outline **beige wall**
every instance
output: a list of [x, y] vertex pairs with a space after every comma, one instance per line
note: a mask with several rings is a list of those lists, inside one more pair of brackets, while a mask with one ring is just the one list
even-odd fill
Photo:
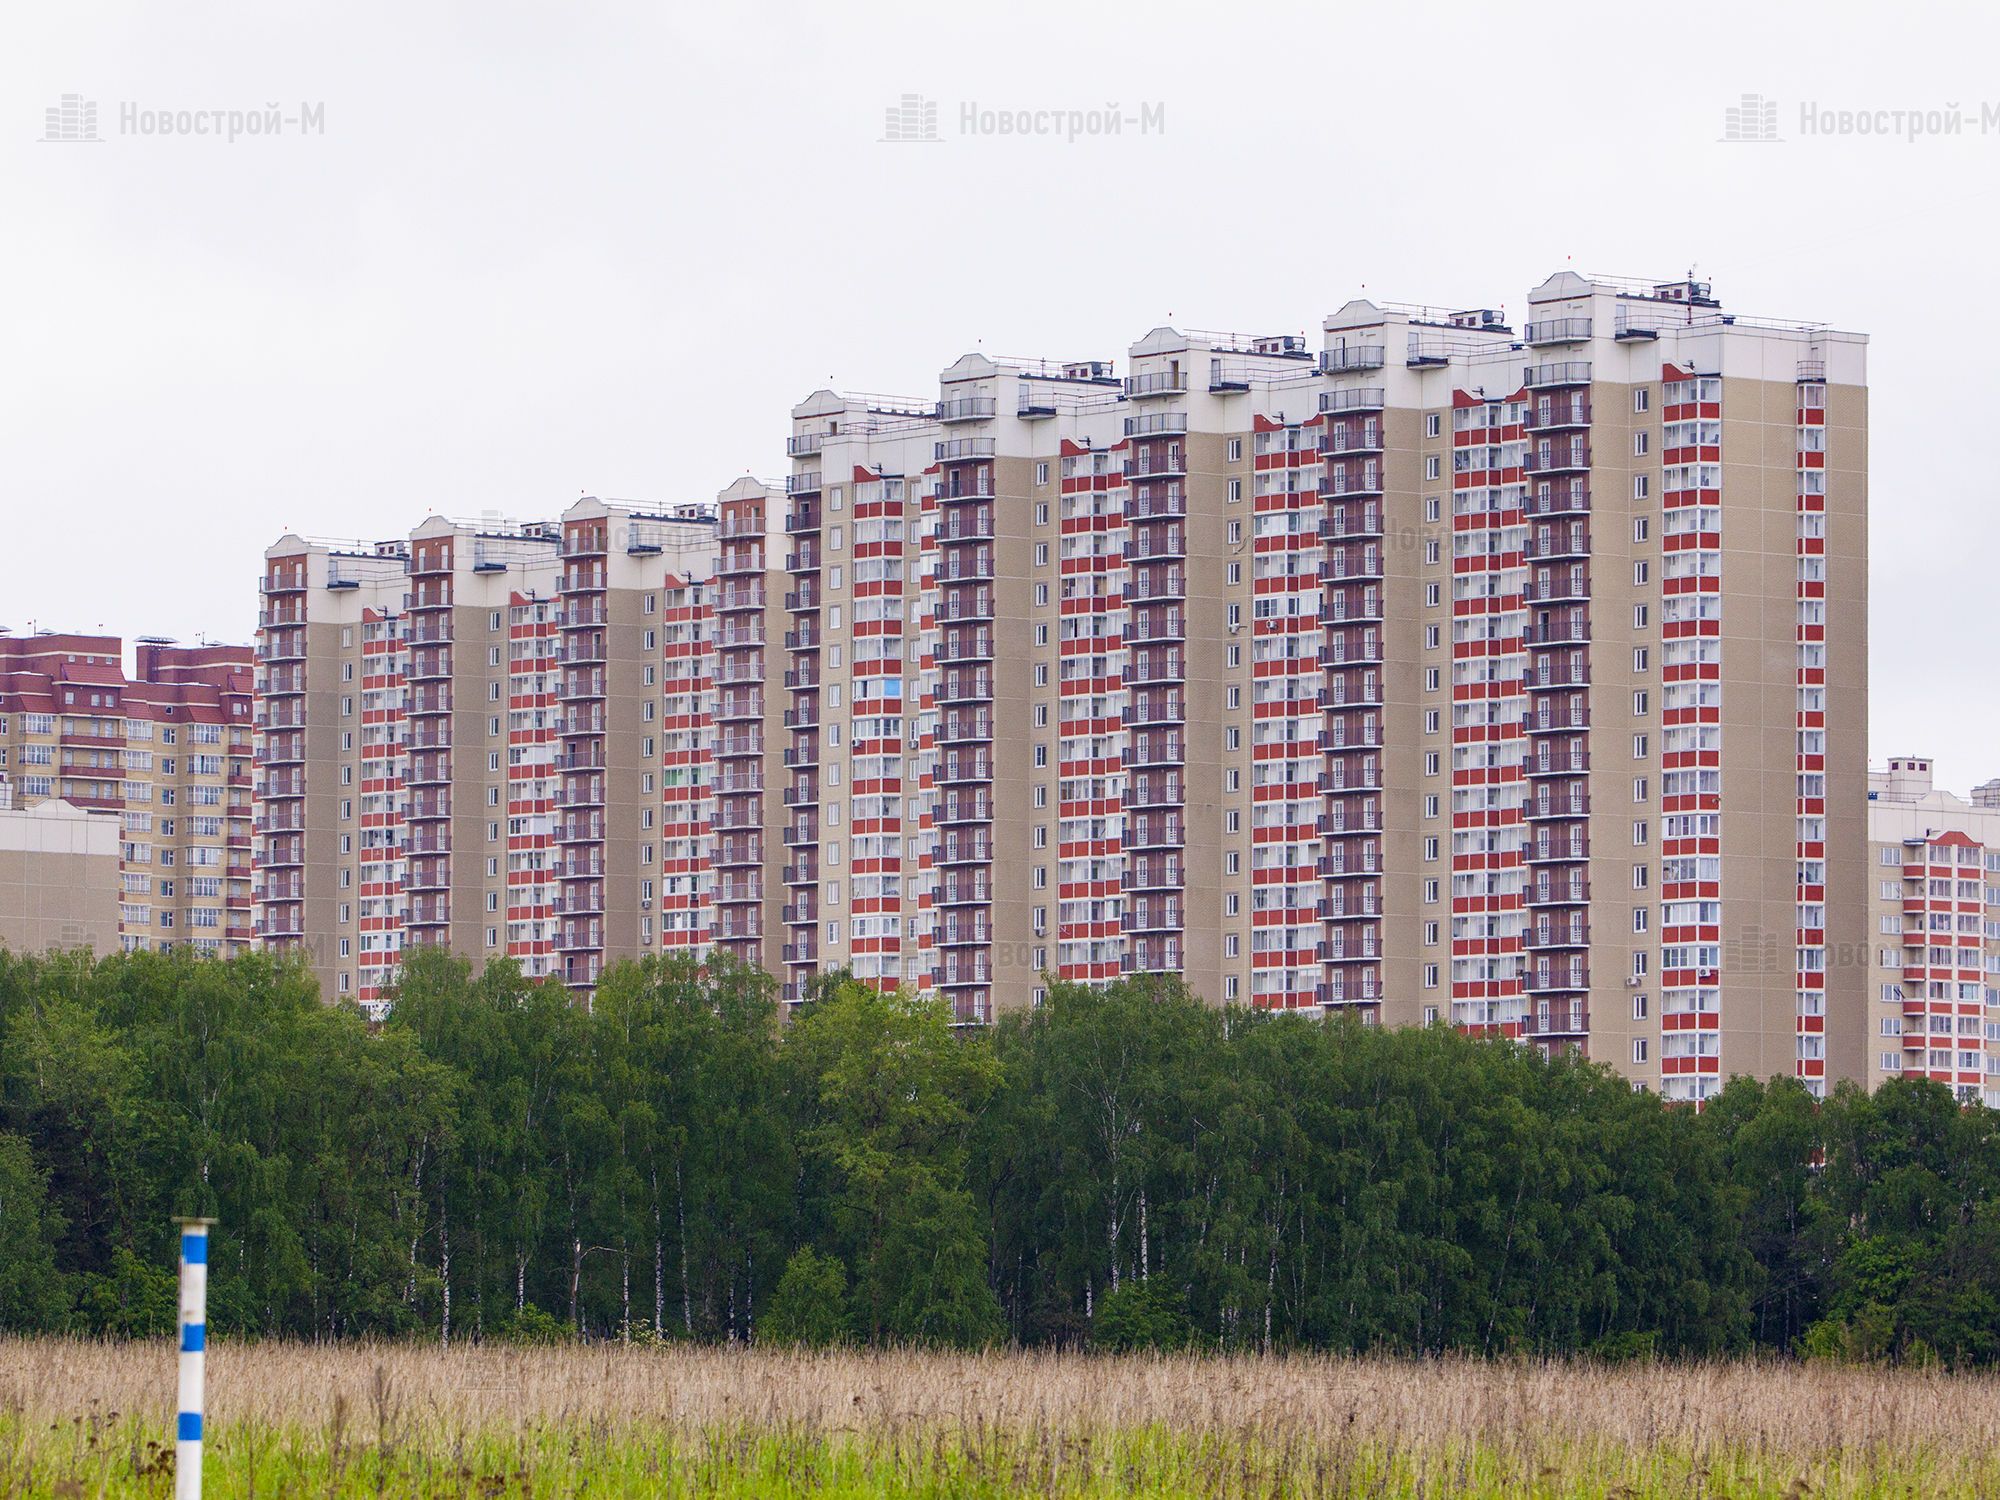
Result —
[[53, 800], [27, 809], [0, 810], [0, 947], [24, 954], [80, 946], [106, 955], [119, 948], [119, 840], [116, 814], [87, 813]]

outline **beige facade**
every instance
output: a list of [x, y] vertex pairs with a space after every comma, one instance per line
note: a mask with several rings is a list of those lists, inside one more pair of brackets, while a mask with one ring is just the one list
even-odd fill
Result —
[[[377, 1005], [410, 944], [445, 945], [476, 960], [511, 957], [531, 976], [557, 976], [587, 996], [607, 959], [702, 940], [702, 930], [664, 922], [666, 880], [705, 896], [709, 872], [688, 867], [688, 849], [662, 856], [666, 815], [706, 818], [707, 804], [687, 799], [685, 743], [664, 747], [669, 670], [696, 673], [684, 713], [707, 714], [705, 618], [715, 562], [714, 510], [700, 505], [662, 514], [585, 498], [556, 520], [519, 526], [429, 519], [404, 539], [347, 547], [286, 536], [266, 551], [257, 657], [258, 931], [267, 946], [304, 949], [329, 994]], [[705, 718], [678, 732], [706, 734]]]
[[[630, 952], [721, 947], [768, 969], [795, 1002], [825, 970], [942, 993], [967, 1024], [1034, 1002], [1048, 983], [1170, 972], [1213, 1000], [1402, 1024], [1444, 1023], [1551, 1047], [1578, 1046], [1675, 1099], [1701, 1100], [1732, 1073], [1794, 1073], [1814, 1088], [1864, 1073], [1868, 975], [1828, 939], [1861, 924], [1866, 702], [1866, 345], [1859, 336], [1724, 315], [1704, 283], [1622, 284], [1559, 273], [1532, 292], [1519, 328], [1494, 311], [1349, 302], [1307, 339], [1153, 329], [1115, 364], [964, 357], [943, 371], [935, 399], [814, 393], [793, 409], [783, 484], [738, 480], [700, 524], [588, 500], [550, 524], [497, 533], [440, 522], [359, 556], [281, 542], [266, 578], [266, 884], [272, 938], [342, 942], [354, 879], [391, 933], [355, 994], [375, 996], [404, 936], [516, 957], [587, 992], [605, 962]], [[392, 770], [372, 788], [381, 878], [345, 866], [346, 680], [370, 628], [402, 654], [376, 685]]]
[[1974, 788], [1969, 801], [1934, 787], [1928, 757], [1895, 756], [1870, 776], [1866, 810], [1869, 859], [1859, 872], [1867, 884], [1868, 927], [1844, 960], [1867, 980], [1866, 1021], [1856, 1040], [1866, 1053], [1863, 1076], [1870, 1087], [1903, 1076], [1928, 1077], [1952, 1087], [1961, 1099], [2000, 1108], [2000, 781]]
[[149, 637], [136, 642], [128, 671], [125, 646], [118, 637], [43, 632], [0, 638], [0, 778], [8, 779], [15, 804], [27, 808], [52, 799], [111, 815], [119, 832], [118, 922], [120, 943], [128, 950], [168, 950], [185, 945], [200, 953], [227, 954], [251, 944], [251, 665], [248, 647], [184, 646]]
[[[1860, 1071], [1861, 976], [1830, 961], [1827, 934], [1858, 923], [1863, 889], [1854, 872], [1866, 721], [1866, 376], [1860, 337], [1725, 316], [1702, 283], [1595, 283], [1564, 272], [1534, 291], [1521, 329], [1496, 314], [1352, 303], [1324, 321], [1322, 344], [1157, 329], [1130, 349], [1128, 368], [965, 358], [945, 372], [935, 405], [816, 395], [794, 411], [791, 525], [824, 539], [787, 563], [815, 686], [793, 697], [793, 798], [792, 927], [790, 993], [833, 961], [885, 982], [935, 983], [970, 1021], [1034, 999], [1048, 975], [1091, 983], [1133, 971], [1175, 972], [1211, 998], [1409, 1023], [1432, 1020], [1589, 1051], [1674, 1098], [1702, 1099], [1732, 1072], [1797, 1074], [1815, 1088]], [[887, 498], [906, 529], [895, 579], [861, 578], [835, 516]], [[900, 757], [829, 755], [835, 734], [880, 715], [886, 661], [899, 661]], [[877, 814], [899, 835], [894, 899], [875, 886], [880, 827], [851, 831]], [[839, 797], [831, 777], [855, 775], [899, 789], [896, 805]], [[863, 902], [836, 916], [843, 864], [865, 883]]]
[[89, 811], [54, 798], [24, 808], [12, 805], [12, 785], [0, 780], [0, 949], [28, 955], [57, 949], [86, 948], [102, 954], [117, 950], [120, 936], [120, 836], [116, 813]]

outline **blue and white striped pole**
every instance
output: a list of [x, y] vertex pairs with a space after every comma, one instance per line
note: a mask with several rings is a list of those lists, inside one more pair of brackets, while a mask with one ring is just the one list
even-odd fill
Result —
[[203, 1421], [206, 1329], [206, 1293], [209, 1228], [215, 1221], [207, 1218], [180, 1218], [180, 1271], [179, 1352], [175, 1500], [199, 1500], [202, 1486]]

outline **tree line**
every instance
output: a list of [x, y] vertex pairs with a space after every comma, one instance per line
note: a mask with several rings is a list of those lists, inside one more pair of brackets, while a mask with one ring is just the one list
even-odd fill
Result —
[[308, 1338], [607, 1339], [1681, 1356], [1751, 1351], [1980, 1363], [2000, 1357], [2000, 1146], [1993, 1114], [1915, 1079], [1815, 1101], [1794, 1081], [1736, 1079], [1700, 1114], [1635, 1090], [1604, 1066], [1436, 1028], [1401, 1031], [1211, 1007], [1170, 981], [1051, 988], [1046, 1005], [983, 1030], [955, 1031], [942, 1005], [832, 977], [786, 1021], [765, 975], [728, 964], [653, 958], [614, 967], [588, 1009], [513, 967], [411, 953], [386, 1022], [322, 1001], [308, 972], [270, 957], [0, 955], [0, 1328], [131, 1336], [165, 1333], [175, 1320], [172, 1215], [211, 1214], [210, 1319], [218, 1333]]

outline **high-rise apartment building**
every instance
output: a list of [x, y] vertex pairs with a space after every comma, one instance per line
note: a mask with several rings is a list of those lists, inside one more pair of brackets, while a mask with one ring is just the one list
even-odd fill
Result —
[[556, 520], [517, 527], [430, 519], [404, 539], [343, 547], [286, 536], [266, 551], [258, 642], [258, 928], [267, 946], [304, 948], [330, 994], [379, 1001], [407, 944], [445, 945], [476, 959], [503, 955], [587, 992], [609, 955], [630, 955], [686, 939], [688, 903], [662, 904], [667, 882], [684, 896], [708, 894], [707, 851], [663, 819], [688, 816], [691, 742], [704, 738], [705, 724], [667, 715], [669, 673], [707, 660], [701, 631], [716, 563], [713, 508], [691, 507], [660, 515], [586, 498]]
[[[1034, 1000], [1045, 982], [1173, 972], [1214, 1000], [1467, 1029], [1586, 1050], [1674, 1098], [1702, 1099], [1730, 1073], [1861, 1076], [1866, 973], [1828, 962], [1828, 935], [1864, 921], [1860, 815], [1866, 771], [1866, 371], [1862, 337], [1725, 315], [1702, 282], [1621, 283], [1562, 272], [1529, 294], [1526, 318], [1353, 301], [1323, 321], [1319, 339], [1152, 330], [1116, 366], [965, 356], [943, 372], [935, 399], [815, 393], [794, 408], [783, 488], [739, 480], [694, 549], [668, 558], [618, 542], [622, 511], [587, 501], [561, 521], [501, 540], [449, 527], [339, 567], [372, 568], [413, 670], [393, 684], [412, 749], [382, 808], [412, 826], [383, 843], [410, 866], [375, 884], [376, 915], [472, 951], [516, 952], [586, 989], [609, 958], [646, 949], [720, 947], [771, 970], [794, 1001], [821, 970], [942, 993], [967, 1023]], [[465, 632], [539, 602], [556, 698], [540, 708], [558, 771], [540, 778], [529, 745], [493, 745], [524, 682]], [[268, 660], [267, 799], [334, 749], [292, 740], [345, 733], [296, 656]], [[293, 538], [274, 549], [266, 606], [335, 619], [334, 592]], [[522, 819], [542, 809], [551, 842], [503, 880], [517, 833], [501, 769], [519, 753]], [[345, 936], [343, 895], [313, 913], [284, 897], [274, 919]], [[290, 891], [301, 845], [266, 836], [266, 887]], [[427, 580], [450, 585], [456, 655], [434, 649], [445, 606]], [[448, 724], [456, 761], [423, 753]]]
[[1178, 972], [1211, 998], [1464, 1027], [1587, 1050], [1676, 1098], [1705, 1098], [1729, 1072], [1794, 1073], [1813, 1085], [1859, 1072], [1860, 977], [1827, 967], [1827, 925], [1860, 920], [1858, 849], [1866, 715], [1865, 340], [1724, 315], [1703, 283], [1623, 284], [1559, 273], [1534, 291], [1519, 329], [1498, 314], [1351, 303], [1324, 321], [1321, 342], [1155, 330], [1131, 348], [1126, 369], [967, 357], [946, 371], [934, 405], [816, 395], [793, 411], [788, 599], [791, 629], [788, 990], [826, 965], [937, 987], [968, 1020], [1032, 999], [1044, 973], [1088, 982], [1128, 972]]
[[205, 954], [239, 951], [251, 943], [251, 659], [248, 647], [182, 646], [153, 638], [136, 642], [129, 674], [122, 641], [114, 636], [42, 633], [0, 637], [0, 776], [10, 783], [13, 804], [25, 809], [50, 800], [117, 815], [120, 826], [118, 936], [126, 950], [168, 950], [185, 945]]
[[2000, 780], [1973, 788], [1970, 802], [1934, 787], [1930, 759], [1899, 755], [1868, 777], [1869, 921], [1851, 962], [1872, 967], [1865, 1036], [1868, 1086], [1903, 1076], [1927, 1077], [1951, 1086], [1962, 1100], [2000, 1107]]

